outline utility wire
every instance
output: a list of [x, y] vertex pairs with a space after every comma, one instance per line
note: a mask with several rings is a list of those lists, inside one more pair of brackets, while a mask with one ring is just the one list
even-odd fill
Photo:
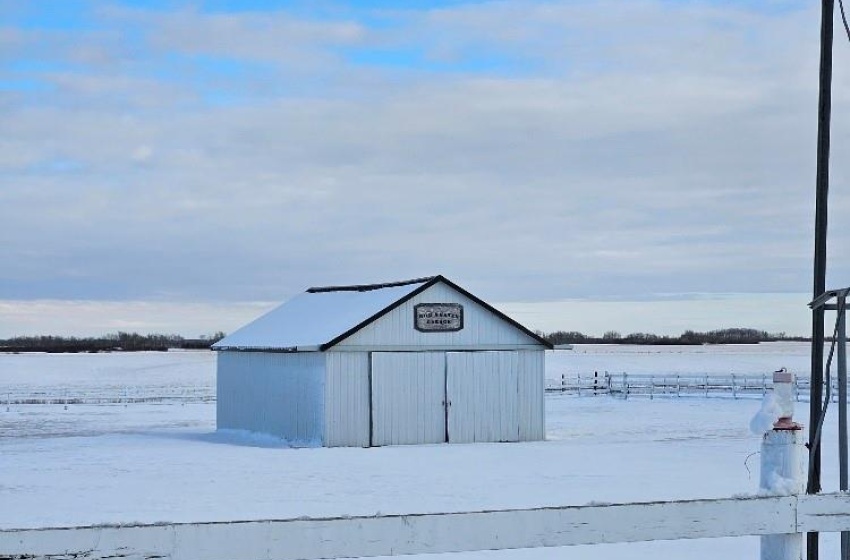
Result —
[[849, 40], [850, 40], [850, 26], [848, 26], [848, 21], [846, 16], [844, 7], [843, 0], [839, 0], [839, 6], [843, 24]]

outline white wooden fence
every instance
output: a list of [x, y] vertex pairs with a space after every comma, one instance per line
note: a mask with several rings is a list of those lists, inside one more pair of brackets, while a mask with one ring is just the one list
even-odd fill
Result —
[[54, 560], [120, 558], [124, 559], [221, 560], [303, 560], [563, 546], [587, 544], [784, 534], [808, 532], [834, 532], [850, 529], [850, 497], [846, 494], [759, 496], [723, 499], [593, 505], [451, 513], [289, 519], [212, 523], [111, 525], [38, 529], [0, 530], [0, 560], [19, 560], [39, 558]]
[[[733, 374], [723, 375], [660, 375], [596, 372], [587, 374], [564, 374], [558, 379], [547, 379], [546, 391], [550, 393], [564, 393], [582, 396], [607, 395], [623, 397], [675, 397], [760, 398], [773, 389], [772, 374], [754, 375]], [[796, 378], [793, 388], [793, 393], [796, 401], [808, 401], [810, 382], [807, 378]], [[837, 379], [832, 379], [832, 389], [833, 402], [837, 397]]]

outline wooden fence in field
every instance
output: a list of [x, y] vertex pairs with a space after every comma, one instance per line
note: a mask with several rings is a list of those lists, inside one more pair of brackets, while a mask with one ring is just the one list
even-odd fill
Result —
[[[547, 379], [546, 392], [551, 393], [562, 393], [583, 396], [605, 395], [618, 396], [623, 398], [636, 397], [646, 397], [650, 398], [673, 397], [760, 398], [773, 389], [772, 374], [752, 375], [733, 374], [723, 375], [655, 375], [601, 372], [595, 372], [588, 374], [564, 374], [558, 379]], [[793, 393], [797, 401], [808, 401], [810, 383], [809, 379], [800, 377], [795, 380]], [[832, 378], [832, 399], [837, 399], [837, 379]]]
[[758, 496], [703, 500], [590, 505], [450, 513], [364, 516], [175, 524], [140, 524], [0, 530], [0, 560], [138, 559], [213, 560], [307, 560], [580, 545], [588, 544], [825, 532], [850, 530], [850, 494], [826, 494], [822, 495]]

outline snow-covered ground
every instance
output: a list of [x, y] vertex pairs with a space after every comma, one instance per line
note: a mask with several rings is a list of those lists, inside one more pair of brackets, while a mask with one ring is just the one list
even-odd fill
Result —
[[731, 374], [752, 375], [768, 374], [785, 366], [789, 371], [808, 372], [810, 368], [810, 347], [809, 343], [789, 342], [776, 342], [759, 344], [737, 345], [660, 346], [626, 345], [576, 345], [573, 350], [548, 352], [546, 360], [547, 378], [556, 379], [562, 374], [622, 373], [666, 376], [673, 375], [727, 375]]
[[[608, 397], [571, 397], [547, 396], [547, 441], [530, 443], [415, 446], [362, 449], [284, 449], [274, 440], [214, 432], [214, 404], [44, 405], [0, 405], [0, 529], [122, 522], [206, 521], [345, 514], [408, 513], [682, 498], [721, 497], [755, 492], [758, 482], [759, 437], [748, 434], [747, 423], [759, 406], [751, 400], [621, 400]], [[214, 355], [202, 352], [93, 355], [0, 355], [0, 397], [23, 384], [53, 392], [66, 386], [214, 384]], [[601, 369], [649, 372], [666, 368], [713, 367], [710, 372], [729, 373], [726, 367], [759, 368], [797, 367], [808, 357], [805, 344], [756, 347], [702, 347], [643, 352], [631, 347], [581, 347], [574, 353], [559, 352], [549, 363], [549, 376], [560, 375], [558, 368], [593, 364]], [[745, 538], [462, 554], [462, 560], [538, 559], [566, 556], [580, 558], [654, 558], [661, 554], [692, 558], [756, 557], [759, 539]], [[834, 426], [828, 423], [825, 436], [824, 478], [827, 491], [837, 486]], [[803, 406], [796, 416], [805, 423], [807, 412]]]
[[171, 351], [157, 352], [94, 354], [85, 353], [71, 354], [46, 354], [42, 353], [0, 354], [0, 403], [5, 403], [8, 394], [56, 395], [85, 393], [122, 395], [143, 391], [147, 393], [176, 394], [183, 390], [205, 388], [214, 393], [215, 381], [215, 353], [207, 351]]

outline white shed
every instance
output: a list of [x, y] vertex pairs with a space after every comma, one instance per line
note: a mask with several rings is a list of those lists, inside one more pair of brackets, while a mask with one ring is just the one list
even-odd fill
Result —
[[540, 440], [544, 438], [544, 350], [552, 347], [547, 341], [442, 276], [393, 283], [312, 288], [212, 345], [217, 352], [217, 427], [265, 433], [284, 438], [295, 446], [373, 446], [420, 443]]

